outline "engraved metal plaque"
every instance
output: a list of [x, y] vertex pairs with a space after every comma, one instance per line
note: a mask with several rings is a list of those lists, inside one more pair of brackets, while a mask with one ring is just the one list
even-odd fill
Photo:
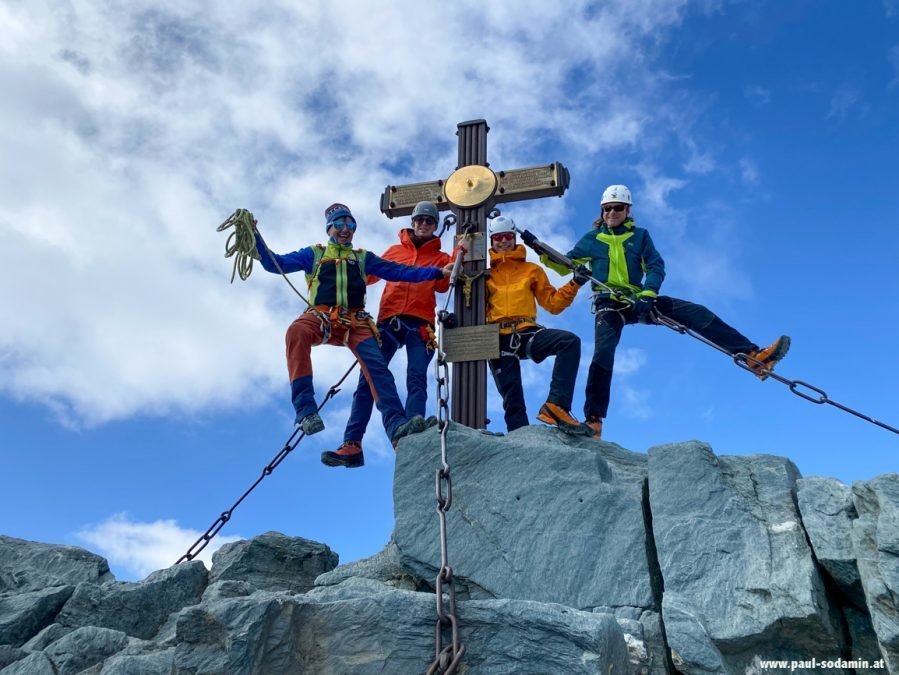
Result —
[[[483, 232], [478, 232], [473, 234], [473, 239], [470, 241], [469, 248], [463, 259], [464, 262], [469, 262], [485, 260], [487, 256], [487, 238]], [[455, 240], [457, 244], [462, 239], [464, 235], [456, 235]]]
[[569, 185], [570, 177], [567, 169], [561, 163], [556, 162], [552, 164], [497, 172], [498, 183], [495, 200], [498, 204], [550, 196], [562, 196]]
[[447, 362], [479, 361], [498, 358], [500, 353], [499, 344], [499, 324], [487, 324], [479, 326], [469, 326], [443, 330], [443, 347]]
[[450, 203], [463, 208], [474, 208], [484, 203], [493, 195], [497, 188], [497, 177], [488, 167], [477, 165], [469, 165], [457, 169], [446, 181], [444, 185], [444, 195]]
[[443, 195], [443, 180], [401, 185], [391, 185], [387, 187], [381, 197], [380, 211], [390, 218], [411, 215], [416, 204], [421, 201], [430, 201], [436, 204], [440, 211], [450, 207]]

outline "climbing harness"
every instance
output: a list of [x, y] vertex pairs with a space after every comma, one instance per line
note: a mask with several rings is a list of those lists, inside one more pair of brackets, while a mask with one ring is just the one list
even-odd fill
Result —
[[[460, 273], [463, 254], [460, 250], [454, 260], [450, 281], [450, 289], [443, 309], [438, 313], [437, 334], [437, 357], [435, 361], [435, 377], [437, 382], [438, 424], [441, 447], [441, 467], [437, 468], [435, 481], [436, 505], [440, 527], [441, 565], [436, 577], [435, 590], [437, 619], [435, 629], [435, 658], [427, 671], [427, 675], [454, 674], [466, 649], [459, 638], [459, 624], [457, 616], [454, 579], [448, 556], [446, 514], [452, 503], [451, 469], [447, 454], [447, 436], [450, 415], [449, 402], [449, 369], [443, 346], [444, 323], [449, 319], [448, 305]], [[447, 645], [443, 646], [443, 630], [446, 626], [450, 628], [451, 640]], [[445, 606], [444, 595], [445, 591], [447, 595]]]
[[[231, 282], [237, 273], [243, 281], [251, 275], [253, 259], [259, 259], [255, 243], [255, 218], [247, 209], [238, 209], [216, 230], [223, 231], [231, 227], [236, 227], [226, 243], [225, 257], [236, 256]], [[333, 323], [346, 327], [346, 341], [349, 337], [349, 328], [364, 322], [370, 326], [380, 346], [380, 335], [370, 314], [362, 310], [350, 310], [340, 307], [314, 306], [291, 282], [260, 235], [260, 239], [272, 261], [286, 282], [308, 307], [304, 313], [312, 313], [320, 319], [324, 344], [330, 339]], [[223, 512], [174, 564], [193, 560], [209, 543], [232, 517], [233, 512], [264, 478], [273, 472], [306, 435], [301, 426], [297, 426], [281, 450], [263, 470], [259, 477], [230, 508]], [[342, 384], [358, 364], [358, 359], [327, 392], [317, 410], [321, 411], [332, 397], [337, 395]]]
[[[828, 404], [893, 433], [899, 435], [899, 429], [884, 423], [829, 398], [825, 391], [804, 381], [785, 378], [771, 370], [762, 362], [745, 353], [732, 354], [719, 345], [663, 314], [654, 306], [650, 313], [652, 322], [693, 338], [717, 350], [732, 359], [736, 365], [763, 379], [771, 378], [788, 386], [791, 392], [804, 399], [816, 404]], [[579, 273], [587, 277], [597, 288], [591, 310], [598, 315], [604, 312], [613, 311], [617, 312], [624, 318], [623, 313], [635, 304], [636, 299], [632, 292], [613, 288], [581, 270]], [[515, 227], [516, 231], [522, 236], [522, 240], [538, 254], [544, 254], [551, 259], [575, 272], [579, 272], [579, 266], [571, 259], [538, 239], [531, 232]], [[623, 304], [621, 308], [599, 307], [599, 299], [610, 299]], [[812, 395], [800, 390], [805, 389], [816, 394]], [[761, 369], [761, 374], [757, 373], [756, 369]]]
[[[192, 560], [202, 551], [232, 517], [234, 511], [265, 477], [271, 474], [299, 443], [306, 435], [301, 426], [298, 426], [287, 440], [284, 446], [265, 468], [257, 479], [240, 497], [230, 508], [223, 512], [201, 536], [188, 548], [187, 552], [178, 559], [175, 564]], [[339, 380], [328, 391], [318, 408], [317, 412], [321, 411], [330, 399], [337, 395], [342, 384], [358, 364], [354, 362]]]

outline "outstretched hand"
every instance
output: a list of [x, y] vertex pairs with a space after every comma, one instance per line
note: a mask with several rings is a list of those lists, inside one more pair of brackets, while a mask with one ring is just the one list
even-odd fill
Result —
[[651, 311], [654, 306], [656, 298], [649, 296], [639, 296], [634, 303], [634, 311], [638, 323], [643, 323], [645, 324], [652, 323], [651, 316]]
[[574, 269], [573, 280], [578, 286], [582, 286], [587, 283], [590, 279], [591, 273], [590, 269], [583, 265], [579, 265]]

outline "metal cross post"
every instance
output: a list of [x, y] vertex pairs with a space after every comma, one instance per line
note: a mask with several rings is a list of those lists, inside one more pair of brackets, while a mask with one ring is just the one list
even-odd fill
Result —
[[487, 380], [485, 359], [498, 357], [498, 333], [495, 326], [485, 326], [486, 304], [485, 282], [488, 244], [485, 222], [496, 204], [553, 196], [562, 196], [569, 186], [569, 171], [558, 162], [533, 167], [494, 172], [487, 161], [486, 142], [489, 129], [485, 120], [473, 120], [457, 124], [458, 148], [458, 163], [455, 171], [446, 179], [420, 183], [387, 186], [381, 198], [381, 211], [390, 218], [412, 214], [413, 207], [420, 201], [433, 201], [440, 211], [450, 209], [455, 216], [457, 237], [466, 233], [474, 235], [471, 247], [465, 258], [465, 271], [461, 278], [463, 293], [456, 293], [454, 309], [458, 327], [445, 332], [447, 361], [453, 363], [451, 402], [453, 420], [473, 428], [486, 429]]

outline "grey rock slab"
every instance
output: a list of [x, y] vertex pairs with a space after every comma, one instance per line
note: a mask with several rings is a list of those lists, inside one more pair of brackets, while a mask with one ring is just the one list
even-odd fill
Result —
[[313, 588], [316, 577], [335, 568], [338, 563], [338, 556], [327, 545], [298, 537], [289, 537], [277, 532], [268, 532], [252, 539], [227, 544], [214, 553], [210, 582], [225, 580], [245, 581], [256, 589], [274, 591], [284, 590], [301, 593]]
[[73, 628], [63, 626], [57, 623], [52, 623], [43, 629], [22, 646], [24, 650], [29, 652], [36, 651], [41, 651], [54, 642], [68, 633], [72, 632]]
[[43, 654], [50, 658], [59, 675], [74, 675], [103, 662], [108, 657], [124, 649], [129, 643], [128, 635], [120, 631], [90, 626], [85, 626], [77, 629], [59, 639], [46, 648]]
[[79, 584], [57, 618], [60, 624], [71, 627], [96, 626], [122, 631], [128, 635], [144, 639], [152, 639], [171, 613], [199, 602], [207, 585], [208, 574], [202, 562], [192, 561], [154, 572], [144, 580], [136, 583], [114, 583], [101, 586], [85, 583]]
[[788, 459], [764, 455], [745, 457], [716, 457], [707, 443], [687, 442], [650, 448], [649, 455], [649, 492], [655, 542], [664, 585], [662, 609], [666, 635], [675, 666], [682, 671], [700, 673], [734, 671], [748, 667], [755, 655], [754, 648], [768, 640], [772, 653], [793, 655], [793, 660], [812, 654], [834, 658], [840, 655], [839, 640], [821, 578], [806, 539], [794, 499], [798, 471]]
[[[182, 611], [175, 662], [177, 672], [265, 673], [306, 672], [343, 674], [424, 672], [433, 658], [435, 614], [433, 595], [399, 590], [373, 580], [357, 578], [299, 595], [258, 592], [249, 597], [208, 602]], [[516, 600], [479, 600], [460, 603], [460, 639], [465, 647], [463, 673], [558, 673], [627, 672], [627, 654], [622, 632], [612, 616], [592, 614], [557, 605]]]
[[797, 480], [797, 498], [803, 525], [807, 533], [817, 560], [838, 586], [853, 602], [859, 608], [864, 608], [864, 596], [852, 541], [852, 523], [857, 517], [850, 487], [835, 479], [822, 477], [810, 477]]
[[22, 645], [51, 623], [74, 591], [73, 586], [58, 586], [44, 589], [0, 597], [0, 644]]
[[74, 586], [81, 582], [103, 583], [114, 580], [106, 560], [98, 555], [77, 547], [39, 543], [0, 535], [0, 593], [39, 591], [49, 587], [70, 585]]
[[22, 649], [8, 645], [0, 645], [0, 670], [16, 661], [28, 656], [28, 652]]
[[324, 586], [338, 584], [352, 577], [359, 577], [373, 579], [403, 590], [426, 590], [428, 585], [425, 581], [415, 576], [411, 570], [403, 566], [400, 553], [392, 537], [383, 550], [371, 557], [339, 566], [334, 569], [319, 576], [315, 581], [315, 586]]
[[103, 665], [100, 675], [171, 675], [175, 672], [174, 667], [174, 655], [175, 651], [174, 647], [165, 650], [141, 654], [129, 654], [123, 653], [117, 654], [107, 659]]
[[42, 652], [36, 652], [30, 654], [24, 658], [13, 663], [0, 671], [1, 675], [59, 675], [50, 659]]
[[[524, 427], [505, 437], [492, 437], [453, 423], [448, 432], [448, 456], [451, 467], [452, 503], [447, 513], [448, 556], [458, 582], [483, 591], [482, 596], [554, 602], [581, 609], [603, 606], [655, 607], [659, 603], [653, 597], [643, 505], [646, 458], [613, 445], [582, 437], [572, 437], [547, 427]], [[422, 579], [434, 579], [441, 559], [439, 525], [435, 507], [435, 470], [441, 466], [439, 437], [436, 428], [406, 438], [398, 450], [394, 485], [395, 539], [403, 567]]]
[[868, 481], [855, 482], [852, 487], [853, 500], [858, 516], [853, 525], [852, 536], [869, 613], [883, 656], [892, 672], [899, 672], [899, 474], [885, 474]]

